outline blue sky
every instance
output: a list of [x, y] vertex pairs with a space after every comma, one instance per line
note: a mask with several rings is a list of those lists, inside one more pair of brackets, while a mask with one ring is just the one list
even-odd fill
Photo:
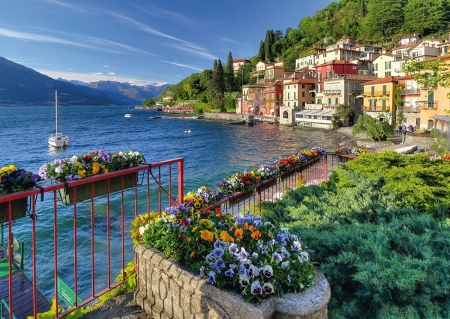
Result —
[[277, 2], [262, 0], [193, 1], [173, 0], [160, 1], [138, 0], [0, 0], [0, 56], [52, 77], [89, 82], [108, 80], [134, 83], [140, 85], [148, 83], [176, 83], [190, 75], [212, 67], [214, 59], [220, 59], [225, 66], [229, 50], [234, 58], [250, 58], [258, 52], [260, 40], [264, 40], [267, 29], [280, 30], [284, 33], [288, 27], [296, 28], [303, 17], [313, 15], [333, 1], [329, 0], [288, 0]]

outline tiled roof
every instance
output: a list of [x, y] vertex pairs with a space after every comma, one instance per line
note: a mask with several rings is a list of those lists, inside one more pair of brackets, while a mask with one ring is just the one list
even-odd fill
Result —
[[363, 85], [367, 85], [380, 84], [387, 83], [398, 82], [398, 77], [396, 76], [390, 76], [382, 78], [367, 82], [360, 84]]

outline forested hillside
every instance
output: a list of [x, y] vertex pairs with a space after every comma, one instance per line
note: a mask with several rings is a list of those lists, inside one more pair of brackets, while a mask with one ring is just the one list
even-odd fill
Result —
[[[256, 79], [251, 77], [251, 70], [258, 61], [283, 61], [286, 69], [294, 69], [295, 59], [308, 52], [304, 52], [313, 46], [326, 46], [324, 38], [331, 37], [330, 44], [344, 37], [353, 37], [364, 44], [371, 44], [385, 47], [389, 49], [397, 44], [404, 34], [420, 33], [422, 37], [447, 38], [447, 33], [450, 29], [450, 0], [437, 0], [433, 1], [415, 0], [341, 0], [330, 4], [311, 17], [306, 17], [301, 20], [296, 28], [287, 27], [286, 31], [278, 30], [267, 30], [264, 41], [260, 41], [259, 51], [252, 58], [246, 57], [252, 62], [235, 75], [229, 66], [231, 53], [229, 53], [227, 64], [224, 68], [220, 60], [214, 62], [213, 69], [206, 70], [198, 74], [193, 74], [176, 85], [163, 91], [161, 96], [171, 94], [175, 101], [188, 100], [198, 100], [208, 104], [214, 109], [225, 109], [233, 107], [235, 94], [228, 94], [232, 92], [239, 92], [242, 85], [255, 83]], [[217, 78], [217, 73], [221, 68], [223, 72]], [[232, 81], [233, 85], [224, 85]]]

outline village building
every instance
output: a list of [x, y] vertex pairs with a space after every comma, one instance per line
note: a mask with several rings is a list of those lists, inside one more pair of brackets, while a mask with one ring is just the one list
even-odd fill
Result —
[[233, 62], [233, 69], [234, 73], [238, 72], [241, 66], [244, 66], [251, 63], [249, 60], [245, 59], [234, 59]]
[[415, 128], [416, 124], [420, 126], [420, 87], [418, 83], [414, 80], [414, 76], [410, 75], [406, 75], [398, 78], [398, 82], [401, 95], [402, 104], [397, 106], [397, 111], [402, 112], [403, 116], [402, 124], [403, 122], [406, 126], [413, 125]]
[[393, 124], [393, 119], [395, 119], [396, 111], [396, 96], [395, 94], [398, 81], [398, 77], [392, 76], [378, 79], [362, 84], [364, 89], [363, 94], [363, 112], [368, 115], [381, 121]]

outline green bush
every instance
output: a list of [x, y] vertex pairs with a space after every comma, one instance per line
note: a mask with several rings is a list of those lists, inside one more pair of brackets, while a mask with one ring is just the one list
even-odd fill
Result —
[[[330, 318], [450, 318], [450, 218], [446, 204], [448, 200], [449, 164], [442, 161], [430, 161], [424, 156], [403, 156], [390, 152], [380, 154], [362, 155], [359, 159], [349, 162], [347, 166], [334, 172], [330, 181], [322, 186], [303, 187], [288, 193], [280, 200], [274, 203], [262, 203], [261, 208], [263, 217], [298, 234], [312, 249], [311, 257], [329, 281], [332, 293], [329, 306]], [[416, 186], [405, 185], [408, 180]]]

